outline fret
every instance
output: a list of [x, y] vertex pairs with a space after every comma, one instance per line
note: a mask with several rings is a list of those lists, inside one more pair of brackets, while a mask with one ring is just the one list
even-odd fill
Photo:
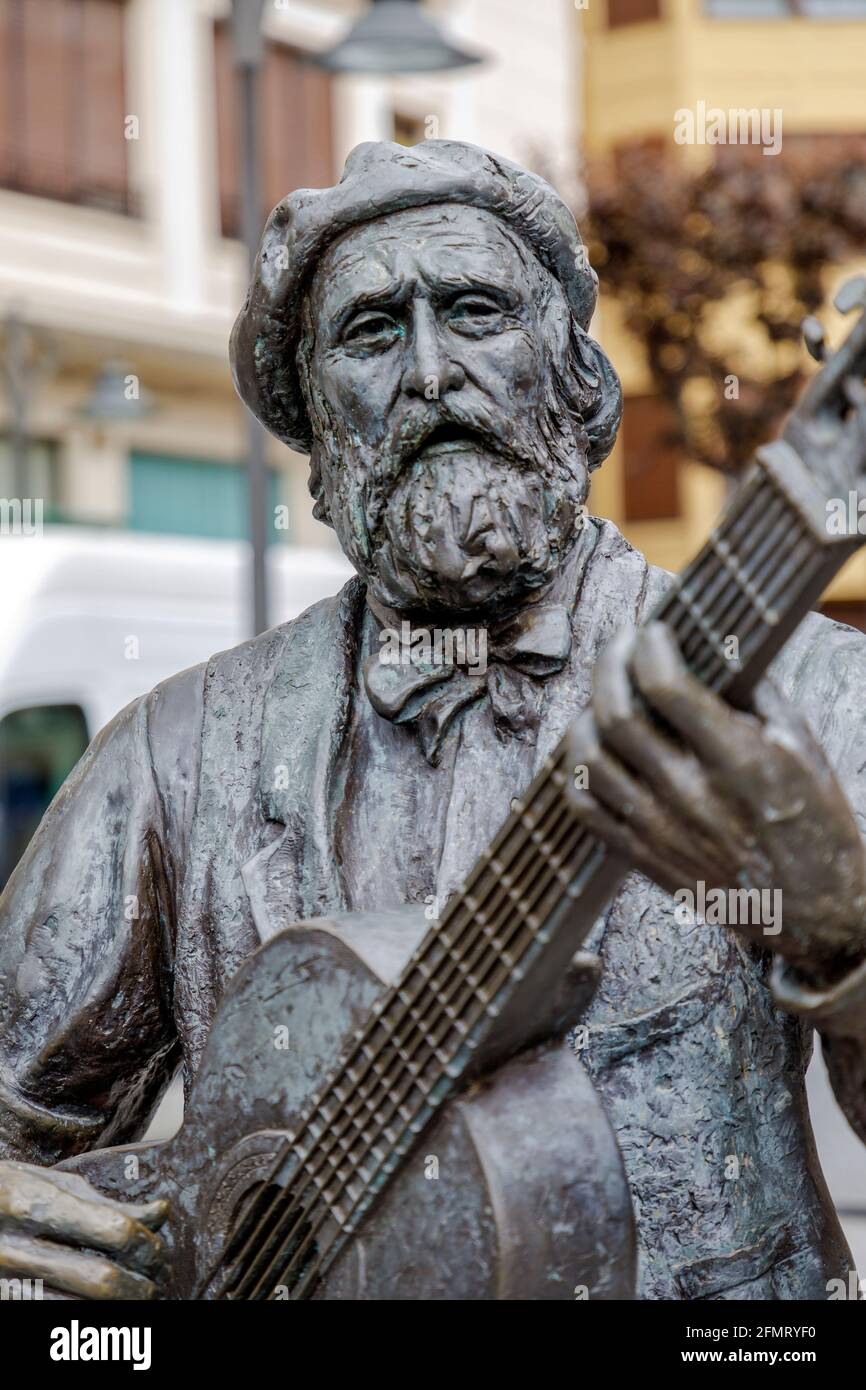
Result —
[[[771, 601], [775, 601], [787, 588], [796, 575], [806, 579], [807, 584], [822, 563], [821, 558], [815, 554], [812, 540], [804, 537], [803, 541], [797, 543], [790, 557], [780, 567], [768, 587], [768, 595]], [[754, 649], [756, 641], [760, 641], [761, 633], [752, 634], [754, 625], [746, 622], [740, 634], [740, 648]], [[746, 646], [751, 642], [751, 647]]]
[[[739, 497], [716, 529], [716, 535], [732, 547], [736, 546], [745, 559], [751, 547], [757, 546], [760, 521], [765, 514], [759, 487], [743, 488], [743, 495]], [[663, 601], [659, 611], [664, 610], [672, 598], [687, 585], [700, 586], [709, 601], [714, 601], [727, 581], [727, 575], [716, 563], [713, 551], [705, 546], [676, 583], [676, 589]]]
[[[667, 621], [677, 635], [684, 658], [695, 675], [711, 688], [720, 691], [745, 675], [756, 678], [764, 664], [762, 656], [775, 642], [774, 634], [789, 612], [794, 611], [804, 586], [825, 562], [818, 541], [810, 534], [794, 504], [766, 471], [759, 471], [731, 509], [735, 519], [732, 526], [730, 515], [712, 535], [696, 559], [659, 606], [655, 616]], [[737, 637], [738, 655], [729, 655], [724, 645], [729, 637]]]

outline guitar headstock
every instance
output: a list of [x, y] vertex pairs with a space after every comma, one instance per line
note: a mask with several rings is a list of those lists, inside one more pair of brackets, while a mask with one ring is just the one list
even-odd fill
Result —
[[839, 347], [831, 351], [826, 342], [823, 327], [816, 318], [807, 318], [803, 325], [805, 343], [812, 357], [821, 363], [821, 370], [814, 376], [784, 427], [783, 438], [796, 449], [826, 497], [847, 498], [850, 491], [866, 495], [866, 327], [866, 276], [859, 276], [845, 283], [834, 300], [835, 309], [846, 315], [859, 311], [857, 320]]

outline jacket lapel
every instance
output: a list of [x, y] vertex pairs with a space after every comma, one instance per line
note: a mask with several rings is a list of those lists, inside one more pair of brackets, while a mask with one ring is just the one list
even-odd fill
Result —
[[295, 921], [346, 910], [331, 830], [330, 792], [336, 760], [347, 728], [355, 679], [358, 638], [364, 607], [365, 585], [354, 577], [335, 598], [317, 605], [292, 624], [280, 665], [265, 697], [259, 791], [265, 819], [284, 829], [242, 867], [242, 876], [261, 941]]

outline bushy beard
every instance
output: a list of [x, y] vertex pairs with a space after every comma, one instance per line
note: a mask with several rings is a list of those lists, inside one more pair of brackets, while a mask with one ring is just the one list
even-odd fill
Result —
[[[496, 612], [508, 609], [548, 585], [566, 558], [581, 527], [581, 511], [588, 489], [585, 434], [570, 412], [551, 405], [539, 419], [495, 421], [482, 410], [468, 411], [455, 400], [447, 409], [437, 403], [417, 407], [400, 421], [391, 439], [377, 451], [346, 435], [335, 419], [317, 442], [315, 462], [328, 504], [328, 514], [345, 551], [379, 602], [403, 611]], [[470, 433], [471, 447], [446, 442], [441, 435], [458, 430]]]
[[380, 544], [374, 555], [378, 588], [387, 587], [391, 604], [464, 610], [507, 602], [545, 584], [558, 567], [573, 532], [575, 504], [564, 487], [545, 485], [538, 473], [481, 452], [458, 452], [416, 460], [400, 478], [387, 503], [382, 520]]

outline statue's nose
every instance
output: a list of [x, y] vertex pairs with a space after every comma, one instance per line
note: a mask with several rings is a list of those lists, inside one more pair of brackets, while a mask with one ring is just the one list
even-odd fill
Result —
[[416, 300], [413, 306], [411, 333], [407, 348], [408, 361], [401, 383], [403, 393], [410, 396], [422, 396], [426, 399], [437, 399], [448, 391], [460, 390], [466, 381], [465, 371], [451, 356], [440, 332], [432, 306], [425, 300]]

